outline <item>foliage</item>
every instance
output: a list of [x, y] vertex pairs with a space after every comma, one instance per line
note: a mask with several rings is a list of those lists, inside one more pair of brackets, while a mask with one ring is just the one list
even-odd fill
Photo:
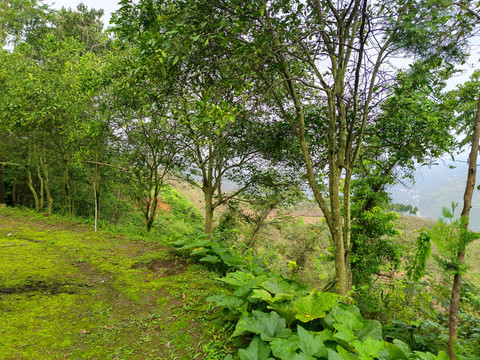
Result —
[[[269, 273], [258, 276], [238, 271], [218, 280], [229, 284], [232, 291], [206, 299], [222, 307], [229, 318], [238, 320], [233, 336], [251, 333], [256, 335], [247, 349], [239, 351], [240, 359], [248, 358], [268, 359], [271, 353], [275, 358], [288, 359], [324, 359], [328, 358], [349, 359], [444, 359], [445, 355], [442, 351], [436, 356], [431, 353], [412, 352], [406, 343], [396, 339], [391, 343], [383, 341], [382, 328], [378, 321], [363, 319], [357, 306], [344, 304], [337, 295], [329, 293], [320, 293], [314, 290], [308, 294], [302, 285]], [[427, 341], [417, 335], [416, 339], [421, 342]]]
[[465, 226], [467, 219], [464, 217], [454, 219], [454, 212], [458, 204], [452, 203], [451, 210], [446, 207], [442, 208], [442, 213], [445, 219], [440, 219], [431, 231], [423, 231], [419, 237], [417, 244], [417, 251], [413, 263], [409, 268], [409, 273], [414, 279], [418, 279], [424, 272], [426, 262], [430, 254], [430, 245], [428, 244], [431, 240], [435, 244], [439, 254], [434, 254], [435, 259], [442, 269], [451, 274], [463, 274], [466, 270], [465, 266], [458, 260], [458, 253], [464, 251], [467, 245], [480, 237], [480, 234], [471, 231]]
[[[352, 249], [351, 262], [353, 283], [358, 286], [370, 283], [372, 275], [379, 274], [383, 272], [395, 271], [400, 266], [400, 250], [398, 246], [391, 242], [391, 238], [397, 236], [398, 232], [394, 227], [394, 220], [398, 219], [395, 213], [385, 211], [379, 207], [373, 207], [375, 208], [358, 213], [354, 210], [355, 219], [352, 225]], [[357, 204], [353, 208], [357, 209]]]
[[430, 238], [429, 234], [424, 231], [417, 237], [417, 247], [413, 262], [410, 266], [407, 267], [407, 276], [415, 281], [420, 280], [425, 274], [426, 265], [427, 261], [430, 256], [431, 252], [431, 245]]
[[394, 203], [392, 204], [391, 205], [391, 210], [397, 212], [404, 213], [408, 213], [414, 215], [417, 213], [418, 209], [418, 207], [417, 206], [413, 207], [409, 204], [407, 205], [398, 203]]
[[197, 230], [191, 233], [183, 239], [170, 243], [170, 245], [178, 249], [180, 253], [186, 256], [190, 256], [223, 274], [233, 270], [239, 269], [260, 274], [264, 271], [259, 264], [257, 259], [247, 258], [240, 252], [230, 247], [229, 244], [222, 241], [222, 232], [217, 239], [214, 233], [213, 236], [199, 232], [198, 227]]

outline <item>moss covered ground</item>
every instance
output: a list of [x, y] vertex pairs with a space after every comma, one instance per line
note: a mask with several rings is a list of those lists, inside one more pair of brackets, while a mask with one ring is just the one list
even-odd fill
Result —
[[204, 299], [219, 290], [212, 273], [176, 257], [156, 241], [134, 240], [108, 233], [93, 233], [92, 228], [29, 211], [0, 208], [0, 359], [214, 359], [229, 352], [221, 318]]

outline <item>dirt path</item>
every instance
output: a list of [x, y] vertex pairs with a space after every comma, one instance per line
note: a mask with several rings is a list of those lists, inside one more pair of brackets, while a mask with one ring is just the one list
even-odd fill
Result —
[[204, 299], [218, 290], [211, 274], [200, 268], [188, 266], [184, 261], [175, 257], [165, 248], [156, 243], [141, 241], [132, 242], [118, 236], [93, 233], [88, 227], [67, 223], [59, 223], [35, 214], [0, 208], [0, 359], [192, 359], [208, 344], [212, 344], [213, 329], [216, 315], [211, 312], [211, 306]]

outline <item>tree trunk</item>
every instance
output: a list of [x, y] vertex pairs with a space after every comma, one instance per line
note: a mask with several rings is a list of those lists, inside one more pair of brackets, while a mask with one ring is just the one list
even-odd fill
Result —
[[37, 164], [37, 176], [39, 180], [40, 184], [40, 210], [43, 210], [44, 206], [44, 180], [42, 176], [41, 175], [40, 168], [40, 164]]
[[[468, 230], [469, 223], [468, 219], [470, 212], [473, 194], [475, 188], [477, 164], [480, 134], [480, 95], [479, 93], [476, 116], [472, 138], [472, 144], [470, 153], [466, 187], [464, 195], [464, 204], [461, 216], [466, 218], [465, 226]], [[455, 274], [452, 288], [449, 313], [449, 335], [447, 352], [451, 359], [456, 359], [456, 349], [458, 326], [458, 312], [462, 277], [460, 273]], [[460, 264], [464, 264], [465, 249], [460, 249], [457, 255]]]
[[343, 229], [343, 221], [341, 205], [339, 193], [340, 186], [339, 177], [334, 176], [329, 179], [332, 181], [330, 194], [331, 198], [330, 200], [331, 204], [331, 226], [330, 226], [332, 238], [335, 250], [335, 266], [337, 282], [337, 293], [342, 296], [345, 296], [349, 290], [348, 283], [348, 277], [345, 255], [345, 247]]
[[70, 186], [68, 168], [69, 161], [68, 160], [64, 160], [64, 170], [63, 174], [64, 182], [64, 191], [66, 210], [68, 215], [72, 216], [73, 214], [72, 204], [70, 190]]
[[44, 178], [44, 184], [45, 194], [47, 201], [47, 211], [50, 215], [51, 214], [53, 210], [53, 199], [50, 192], [49, 183], [48, 171], [45, 160], [43, 154], [39, 159], [43, 174]]
[[151, 200], [151, 201], [146, 213], [146, 221], [147, 231], [150, 232], [153, 225], [155, 219], [158, 202], [158, 200], [156, 196]]
[[5, 195], [4, 178], [4, 165], [2, 164], [0, 164], [0, 204], [3, 204], [5, 200]]
[[34, 198], [36, 211], [40, 211], [40, 204], [38, 195], [34, 187], [31, 172], [30, 165], [31, 167], [31, 151], [29, 148], [28, 155], [28, 162], [26, 166], [27, 180], [27, 184]]
[[343, 216], [344, 220], [343, 228], [344, 232], [345, 256], [345, 261], [347, 281], [347, 288], [349, 292], [352, 288], [352, 276], [350, 258], [352, 244], [351, 246], [352, 221], [351, 216], [351, 184], [352, 170], [349, 168], [347, 168], [345, 178], [343, 190], [344, 200], [343, 210], [344, 212]]
[[94, 171], [93, 182], [93, 186], [95, 205], [95, 232], [97, 231], [97, 227], [100, 214], [99, 204], [100, 202], [100, 189], [101, 185], [100, 168], [99, 164], [95, 164]]
[[204, 186], [202, 189], [204, 193], [205, 203], [205, 234], [211, 234], [213, 229], [213, 216], [214, 212], [213, 199], [213, 188]]
[[17, 196], [16, 191], [16, 185], [17, 179], [18, 178], [14, 177], [12, 187], [12, 203], [15, 208], [19, 203], [20, 195], [19, 193]]

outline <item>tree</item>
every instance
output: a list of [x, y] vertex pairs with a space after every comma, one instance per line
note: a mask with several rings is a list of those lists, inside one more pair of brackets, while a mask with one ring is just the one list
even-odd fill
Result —
[[[121, 24], [120, 31], [125, 38], [141, 40], [139, 45], [148, 53], [147, 43], [167, 53], [157, 65], [165, 67], [165, 59], [171, 59], [170, 64], [178, 63], [181, 70], [190, 70], [184, 66], [190, 59], [199, 63], [191, 68], [201, 79], [206, 69], [212, 69], [206, 59], [211, 62], [214, 54], [219, 61], [213, 62], [216, 81], [222, 80], [234, 64], [241, 64], [242, 78], [247, 79], [260, 97], [259, 101], [271, 115], [265, 123], [285, 122], [289, 126], [300, 155], [297, 161], [303, 163], [304, 175], [327, 222], [335, 248], [336, 275], [339, 293], [345, 295], [351, 287], [350, 266], [351, 238], [351, 194], [352, 178], [362, 152], [368, 124], [379, 121], [379, 106], [391, 91], [387, 86], [394, 78], [388, 62], [391, 57], [399, 54], [419, 38], [426, 49], [432, 41], [428, 38], [434, 31], [447, 33], [448, 25], [442, 22], [417, 24], [411, 20], [419, 16], [414, 1], [369, 4], [367, 0], [353, 0], [348, 2], [284, 1], [267, 3], [259, 1], [249, 2], [210, 1], [176, 2], [141, 1], [137, 6], [130, 1], [124, 0], [118, 18]], [[461, 43], [443, 38], [430, 47], [452, 56], [456, 54]], [[415, 29], [407, 26], [410, 22], [415, 23]], [[167, 21], [176, 25], [168, 28]]]
[[[393, 230], [394, 215], [386, 213], [389, 201], [388, 188], [398, 182], [413, 180], [413, 175], [418, 166], [427, 166], [445, 153], [454, 153], [457, 149], [457, 141], [452, 131], [456, 124], [454, 113], [456, 107], [450, 96], [444, 92], [446, 81], [454, 72], [454, 66], [445, 63], [437, 57], [425, 60], [419, 60], [410, 65], [409, 69], [400, 71], [396, 74], [396, 83], [391, 86], [392, 93], [381, 105], [377, 121], [367, 124], [364, 149], [359, 159], [352, 185], [352, 213], [353, 217], [352, 240], [352, 259], [353, 283], [358, 286], [370, 281], [370, 276], [378, 272], [380, 266], [390, 263], [394, 269], [399, 263], [399, 252], [388, 238], [396, 234]], [[413, 210], [410, 204], [410, 208], [402, 211]]]
[[41, 31], [49, 20], [51, 11], [47, 5], [43, 4], [43, 0], [0, 0], [0, 43], [2, 46], [6, 43], [11, 43], [15, 47], [21, 42], [27, 38], [31, 40], [34, 36], [38, 36]]
[[[85, 52], [83, 44], [67, 34], [59, 32], [54, 21], [48, 24], [44, 23], [24, 32], [25, 41], [17, 45], [10, 57], [14, 61], [5, 65], [4, 79], [6, 92], [1, 105], [1, 121], [6, 131], [17, 136], [18, 141], [23, 142], [22, 146], [28, 149], [26, 169], [28, 186], [38, 209], [43, 208], [45, 194], [49, 213], [53, 208], [53, 199], [50, 189], [52, 179], [49, 175], [49, 169], [54, 168], [63, 175], [63, 191], [66, 212], [74, 214], [74, 200], [71, 187], [74, 176], [71, 172], [71, 163], [80, 144], [82, 123], [86, 120], [86, 114], [89, 107], [94, 101], [96, 87], [86, 88], [84, 84], [92, 84], [95, 71], [91, 72], [93, 65], [97, 67], [101, 63]], [[89, 14], [89, 20], [94, 21], [95, 16], [100, 16], [101, 12], [88, 13], [84, 7], [85, 12]], [[36, 167], [37, 178], [35, 182], [31, 170]], [[64, 16], [75, 16], [72, 12], [68, 14], [64, 12]], [[78, 18], [86, 15], [80, 12]], [[61, 20], [61, 14], [54, 19]], [[101, 27], [94, 30], [101, 32]], [[80, 173], [76, 171], [75, 177]]]
[[[452, 359], [456, 359], [456, 346], [458, 326], [458, 314], [462, 276], [462, 268], [464, 261], [466, 250], [466, 246], [472, 241], [478, 238], [478, 234], [473, 234], [468, 231], [470, 210], [472, 206], [472, 199], [476, 181], [477, 165], [480, 135], [480, 93], [478, 96], [478, 80], [479, 72], [473, 75], [476, 81], [466, 84], [460, 88], [459, 94], [465, 104], [468, 97], [473, 96], [477, 98], [474, 116], [471, 111], [464, 111], [462, 115], [463, 118], [470, 116], [468, 123], [469, 129], [467, 138], [471, 143], [470, 153], [469, 153], [467, 178], [463, 200], [463, 208], [461, 214], [461, 219], [460, 228], [458, 229], [459, 235], [456, 257], [459, 267], [454, 274], [450, 303], [449, 316], [449, 329], [448, 354]], [[472, 125], [472, 118], [474, 120]]]
[[[121, 9], [116, 15], [116, 32], [124, 42], [138, 46], [141, 62], [138, 66], [146, 76], [148, 83], [163, 86], [169, 89], [167, 96], [162, 93], [162, 99], [178, 104], [172, 110], [172, 116], [181, 123], [179, 138], [181, 145], [179, 149], [183, 163], [188, 164], [182, 176], [192, 184], [200, 187], [204, 195], [205, 207], [205, 233], [212, 233], [214, 211], [220, 206], [244, 191], [252, 182], [248, 174], [252, 175], [255, 162], [260, 162], [259, 153], [252, 145], [260, 140], [260, 126], [249, 119], [253, 110], [246, 107], [245, 91], [248, 86], [248, 79], [244, 78], [240, 63], [230, 60], [218, 50], [222, 45], [214, 35], [207, 40], [190, 33], [192, 22], [197, 23], [196, 14], [186, 13], [168, 3], [161, 3], [154, 1], [143, 1], [136, 5], [132, 1], [124, 0]], [[238, 187], [232, 194], [225, 194], [222, 188], [223, 181], [235, 178]], [[183, 42], [184, 37], [193, 36], [193, 42]], [[210, 27], [205, 22], [203, 27]]]
[[156, 88], [150, 84], [139, 67], [137, 50], [133, 49], [123, 50], [120, 56], [113, 56], [110, 68], [107, 73], [113, 80], [110, 84], [109, 90], [104, 100], [105, 106], [104, 111], [110, 119], [110, 124], [114, 133], [116, 145], [124, 163], [123, 167], [127, 169], [135, 176], [137, 185], [135, 199], [143, 214], [145, 219], [147, 230], [151, 230], [155, 219], [160, 191], [168, 174], [179, 168], [182, 163], [179, 154], [181, 141], [178, 135], [180, 122], [171, 116], [173, 103], [171, 98], [167, 97], [168, 89], [161, 82]]

